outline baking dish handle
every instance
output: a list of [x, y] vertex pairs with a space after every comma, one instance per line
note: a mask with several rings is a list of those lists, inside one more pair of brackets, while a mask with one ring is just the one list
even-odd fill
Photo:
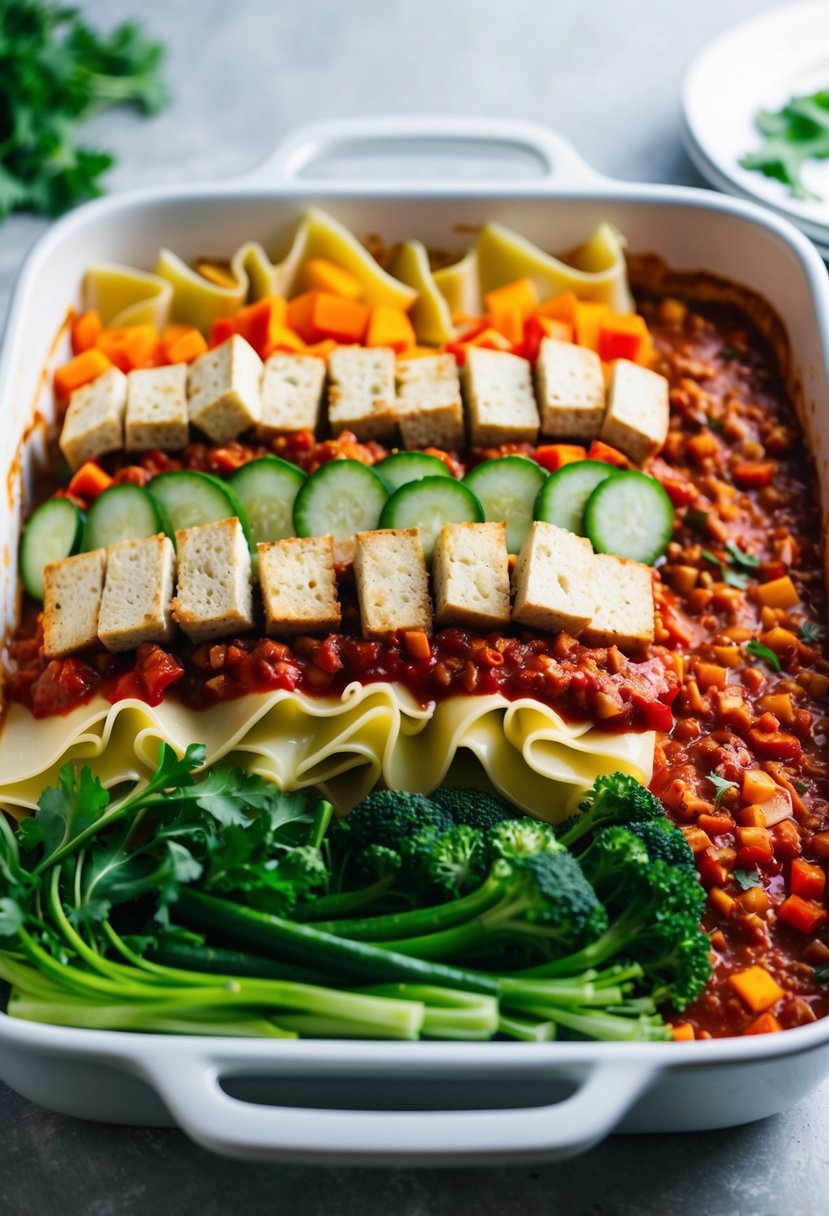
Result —
[[[210, 1150], [249, 1160], [285, 1160], [333, 1164], [411, 1164], [432, 1162], [440, 1165], [537, 1159], [562, 1159], [585, 1151], [612, 1132], [651, 1082], [654, 1074], [640, 1063], [601, 1062], [586, 1071], [573, 1094], [554, 1104], [510, 1109], [436, 1110], [393, 1110], [329, 1109], [268, 1105], [233, 1098], [222, 1086], [223, 1071], [229, 1080], [233, 1074], [217, 1060], [178, 1055], [175, 1059], [166, 1054], [142, 1059], [142, 1066], [176, 1122], [192, 1139]], [[255, 1075], [277, 1077], [263, 1058]]]
[[[420, 189], [447, 189], [447, 177], [425, 177], [417, 169], [417, 157], [483, 157], [509, 165], [529, 162], [537, 171], [530, 176], [515, 174], [524, 186], [548, 189], [555, 184], [567, 189], [591, 187], [605, 180], [581, 158], [566, 139], [543, 125], [528, 121], [448, 115], [418, 115], [387, 117], [360, 117], [330, 120], [301, 126], [258, 166], [238, 181], [241, 185], [268, 188], [298, 180], [318, 184], [313, 167], [323, 160], [340, 156], [392, 157], [411, 162], [411, 166], [397, 176], [397, 183], [417, 184]], [[491, 191], [494, 181], [510, 181], [508, 172], [482, 181]], [[468, 187], [472, 178], [459, 179]]]

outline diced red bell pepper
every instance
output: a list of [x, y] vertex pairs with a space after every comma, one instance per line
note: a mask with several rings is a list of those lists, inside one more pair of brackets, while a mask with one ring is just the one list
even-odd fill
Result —
[[801, 751], [801, 744], [795, 736], [781, 731], [764, 732], [752, 726], [746, 733], [746, 741], [759, 758], [779, 761], [799, 758]]
[[734, 465], [731, 471], [736, 484], [741, 488], [762, 488], [770, 484], [776, 471], [776, 461], [743, 461]]
[[790, 889], [792, 894], [808, 900], [819, 900], [823, 897], [826, 879], [823, 869], [818, 865], [810, 863], [798, 858], [792, 862], [790, 876]]
[[788, 897], [777, 909], [778, 917], [793, 928], [806, 935], [811, 935], [823, 927], [829, 917], [829, 913], [817, 904], [794, 894]]

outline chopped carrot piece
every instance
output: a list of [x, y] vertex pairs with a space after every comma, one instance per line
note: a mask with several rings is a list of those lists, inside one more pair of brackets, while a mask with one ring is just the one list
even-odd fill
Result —
[[620, 358], [635, 361], [640, 357], [649, 338], [647, 326], [643, 318], [637, 314], [607, 315], [599, 321], [598, 338], [598, 352], [601, 359], [608, 362]]
[[594, 440], [587, 453], [587, 459], [598, 461], [609, 464], [615, 467], [628, 469], [634, 467], [632, 463], [622, 452], [600, 440]]
[[799, 596], [790, 576], [786, 575], [759, 585], [756, 589], [757, 599], [765, 606], [776, 608], [789, 609], [799, 604]]
[[689, 1023], [674, 1024], [671, 1028], [673, 1041], [692, 1041], [695, 1037], [694, 1027]]
[[742, 784], [742, 801], [748, 804], [754, 804], [761, 803], [767, 800], [775, 793], [778, 788], [777, 784], [771, 776], [761, 769], [747, 769], [743, 771]]
[[748, 1008], [759, 1014], [767, 1010], [784, 995], [784, 990], [763, 966], [753, 965], [744, 971], [730, 975], [728, 983]]
[[536, 448], [531, 458], [549, 472], [554, 472], [566, 464], [584, 460], [586, 456], [586, 450], [583, 446], [566, 444], [543, 444]]
[[429, 639], [425, 632], [421, 630], [408, 630], [403, 635], [403, 643], [408, 655], [414, 659], [428, 661], [431, 657], [432, 653]]
[[781, 725], [790, 726], [794, 725], [795, 719], [795, 707], [790, 692], [766, 694], [760, 698], [759, 705], [762, 710], [773, 714], [780, 721]]
[[273, 344], [273, 334], [285, 327], [287, 311], [287, 301], [281, 296], [271, 295], [241, 309], [235, 318], [235, 331], [246, 340], [261, 357]]
[[416, 336], [411, 322], [403, 310], [382, 305], [372, 307], [364, 344], [369, 347], [383, 346], [390, 347], [398, 353], [416, 344]]
[[743, 1032], [744, 1035], [751, 1035], [780, 1032], [784, 1029], [776, 1017], [767, 1011], [753, 1021]]
[[309, 288], [347, 299], [358, 301], [362, 299], [364, 291], [361, 281], [353, 274], [325, 258], [312, 258], [305, 267], [305, 279]]
[[276, 352], [304, 353], [309, 349], [299, 335], [292, 329], [282, 326], [273, 326], [270, 332], [270, 344], [262, 353], [262, 357], [266, 359]]
[[774, 841], [774, 847], [775, 855], [779, 860], [796, 857], [800, 854], [802, 846], [800, 829], [793, 819], [788, 818], [775, 824], [771, 829]]
[[536, 310], [536, 316], [552, 318], [566, 323], [574, 327], [576, 322], [576, 313], [579, 302], [574, 292], [567, 291], [548, 298]]
[[776, 470], [776, 463], [772, 461], [745, 461], [735, 464], [732, 468], [732, 473], [735, 481], [740, 488], [762, 488], [770, 484]]
[[507, 311], [517, 311], [522, 318], [534, 310], [538, 305], [538, 296], [534, 285], [531, 279], [525, 277], [506, 284], [485, 294], [484, 301], [487, 312], [494, 316]]
[[287, 310], [287, 324], [299, 334], [305, 343], [313, 343], [325, 338], [332, 338], [343, 344], [362, 342], [369, 320], [370, 309], [365, 305], [321, 291], [308, 291], [290, 301]]
[[236, 322], [234, 317], [230, 316], [225, 316], [214, 319], [212, 328], [210, 342], [210, 347], [215, 347], [220, 345], [236, 333]]
[[162, 343], [163, 354], [169, 364], [181, 363], [190, 363], [208, 351], [208, 345], [206, 340], [199, 330], [194, 327], [186, 327], [187, 332], [181, 334], [177, 337]]
[[818, 900], [822, 899], [825, 889], [826, 877], [822, 868], [818, 865], [797, 858], [791, 863], [790, 886], [792, 894], [803, 897], [805, 899]]
[[697, 816], [696, 824], [703, 832], [712, 837], [728, 833], [734, 829], [734, 821], [730, 815], [703, 812]]
[[731, 917], [738, 909], [737, 901], [722, 888], [715, 886], [709, 890], [708, 898], [711, 904], [721, 915], [727, 918]]
[[792, 894], [777, 909], [778, 917], [793, 928], [802, 933], [809, 935], [818, 931], [826, 922], [829, 917], [827, 911], [812, 901], [801, 898], [798, 894]]
[[756, 915], [763, 916], [769, 911], [771, 901], [768, 893], [763, 889], [759, 887], [752, 887], [741, 893], [739, 900], [745, 912]]
[[600, 325], [609, 316], [610, 311], [607, 305], [591, 301], [579, 301], [576, 309], [575, 324], [576, 343], [598, 352]]
[[99, 314], [94, 310], [87, 310], [74, 318], [71, 328], [71, 345], [74, 356], [80, 354], [94, 347], [103, 328]]
[[513, 346], [517, 346], [523, 342], [525, 337], [524, 314], [520, 308], [508, 308], [491, 313], [491, 326], [504, 336]]
[[762, 826], [742, 826], [737, 828], [735, 833], [740, 849], [739, 857], [743, 863], [752, 864], [758, 863], [763, 864], [772, 860], [774, 855], [772, 840], [766, 827]]
[[94, 461], [86, 461], [76, 472], [71, 479], [67, 488], [70, 495], [91, 502], [113, 484], [113, 478], [108, 474]]
[[767, 827], [765, 813], [761, 804], [752, 804], [741, 809], [737, 814], [737, 818], [740, 824], [745, 827]]
[[93, 348], [78, 355], [57, 369], [54, 374], [54, 387], [57, 397], [63, 401], [68, 400], [72, 393], [82, 386], [95, 380], [114, 363], [98, 348]]
[[159, 339], [153, 325], [135, 325], [106, 330], [100, 334], [96, 346], [109, 358], [112, 363], [125, 373], [140, 368], [153, 365]]
[[711, 687], [718, 688], [724, 688], [726, 684], [727, 674], [727, 670], [725, 667], [711, 663], [699, 663], [697, 668], [696, 677], [699, 685], [704, 691]]

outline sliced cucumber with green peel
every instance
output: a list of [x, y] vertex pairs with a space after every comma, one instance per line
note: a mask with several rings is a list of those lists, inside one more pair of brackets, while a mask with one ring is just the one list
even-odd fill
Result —
[[307, 479], [305, 474], [296, 466], [275, 456], [269, 456], [247, 463], [237, 470], [229, 480], [229, 485], [236, 494], [247, 516], [251, 545], [284, 539], [294, 535], [293, 510], [296, 496]]
[[510, 553], [518, 553], [531, 525], [536, 498], [548, 477], [536, 462], [518, 455], [511, 455], [482, 462], [465, 475], [464, 483], [475, 495], [483, 507], [485, 520], [489, 522], [505, 522], [507, 548]]
[[438, 457], [419, 451], [406, 451], [393, 454], [374, 466], [374, 470], [387, 486], [390, 494], [405, 484], [429, 476], [451, 477], [452, 475], [445, 462]]
[[318, 536], [331, 535], [339, 544], [351, 542], [357, 532], [376, 529], [388, 495], [384, 482], [371, 468], [355, 460], [346, 459], [333, 461], [322, 466], [307, 479], [296, 496], [293, 514], [295, 531], [298, 536]]
[[131, 483], [115, 484], [99, 495], [89, 508], [83, 539], [83, 549], [88, 550], [102, 548], [119, 541], [147, 538], [165, 530], [162, 514], [157, 504], [147, 490]]
[[235, 516], [239, 518], [244, 530], [248, 536], [247, 518], [239, 498], [230, 486], [212, 475], [189, 470], [166, 472], [152, 479], [147, 488], [150, 495], [161, 507], [173, 540], [176, 531], [215, 522]]
[[535, 519], [559, 526], [579, 535], [585, 535], [584, 524], [584, 513], [587, 502], [596, 487], [618, 472], [615, 467], [599, 461], [584, 460], [566, 464], [548, 477], [539, 493], [535, 506]]
[[617, 473], [600, 484], [589, 497], [584, 514], [586, 533], [596, 551], [632, 559], [650, 565], [663, 553], [673, 533], [674, 509], [669, 496], [657, 480], [639, 471], [628, 470]]
[[67, 498], [52, 498], [41, 504], [32, 515], [24, 527], [20, 545], [19, 564], [22, 581], [27, 593], [35, 599], [42, 600], [44, 592], [44, 567], [48, 564], [62, 560], [76, 552], [80, 546], [84, 529], [84, 514]]
[[448, 522], [484, 522], [484, 511], [482, 505], [468, 486], [454, 479], [441, 477], [424, 478], [404, 485], [389, 498], [381, 514], [379, 524], [380, 528], [420, 528], [422, 545], [426, 561], [430, 560], [437, 540], [443, 525]]

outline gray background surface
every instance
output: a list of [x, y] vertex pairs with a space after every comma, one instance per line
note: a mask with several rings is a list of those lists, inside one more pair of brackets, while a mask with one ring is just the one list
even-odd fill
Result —
[[[559, 129], [598, 169], [621, 178], [701, 184], [681, 146], [678, 122], [679, 91], [684, 70], [701, 47], [729, 25], [774, 6], [754, 0], [699, 0], [684, 6], [661, 0], [333, 0], [166, 0], [89, 0], [80, 6], [101, 26], [137, 14], [169, 47], [174, 104], [150, 123], [120, 111], [98, 119], [87, 136], [120, 156], [108, 182], [111, 189], [230, 176], [250, 168], [299, 123], [341, 115], [450, 112], [536, 119]], [[574, 1216], [774, 1216], [789, 1211], [808, 1216], [829, 1212], [829, 1084], [780, 1117], [740, 1129], [694, 1135], [614, 1138], [580, 1159], [554, 1166], [417, 1172], [253, 1166], [211, 1157], [174, 1131], [104, 1127], [71, 1120], [34, 1107], [0, 1085], [0, 1213], [12, 1216], [237, 1216], [289, 1212], [296, 1216]], [[18, 265], [46, 222], [20, 216], [0, 227], [0, 308], [4, 308]]]

